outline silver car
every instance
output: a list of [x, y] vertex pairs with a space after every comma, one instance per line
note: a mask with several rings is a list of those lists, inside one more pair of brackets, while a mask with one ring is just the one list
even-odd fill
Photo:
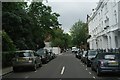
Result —
[[16, 71], [20, 68], [26, 68], [24, 67], [28, 68], [31, 67], [29, 68], [33, 68], [31, 69], [35, 71], [37, 68], [38, 67], [42, 66], [41, 58], [35, 51], [31, 50], [22, 50], [20, 51], [16, 51], [15, 53], [15, 57], [13, 59], [13, 71]]

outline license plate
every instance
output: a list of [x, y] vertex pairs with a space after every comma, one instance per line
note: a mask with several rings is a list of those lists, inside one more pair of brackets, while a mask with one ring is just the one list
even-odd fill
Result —
[[114, 66], [118, 66], [118, 62], [114, 61], [110, 61], [108, 62], [109, 64], [107, 65]]
[[24, 62], [26, 60], [24, 59], [18, 59], [19, 62]]

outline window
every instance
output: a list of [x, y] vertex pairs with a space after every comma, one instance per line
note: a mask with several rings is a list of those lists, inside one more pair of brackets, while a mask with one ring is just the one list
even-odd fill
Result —
[[32, 56], [31, 53], [25, 52], [19, 52], [21, 53], [16, 53], [16, 57], [28, 57]]
[[115, 59], [115, 55], [106, 55], [105, 54], [104, 59]]
[[105, 5], [105, 11], [109, 10], [108, 9], [107, 6], [107, 2]]
[[116, 35], [115, 38], [116, 47], [118, 47], [118, 37]]
[[109, 19], [106, 15], [105, 26], [108, 27], [109, 25]]
[[89, 51], [89, 54], [87, 55], [93, 55], [93, 56], [97, 54], [97, 51]]
[[116, 0], [114, 0], [113, 3], [113, 8], [116, 4]]
[[115, 19], [115, 23], [117, 23], [117, 13], [115, 9], [114, 13]]

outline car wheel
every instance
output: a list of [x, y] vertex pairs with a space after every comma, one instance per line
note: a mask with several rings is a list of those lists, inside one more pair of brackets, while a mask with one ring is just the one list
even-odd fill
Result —
[[91, 64], [87, 63], [87, 67], [90, 67], [90, 65]]
[[36, 63], [33, 68], [33, 71], [36, 71], [37, 67]]
[[42, 63], [41, 64], [40, 62], [39, 67], [42, 67]]
[[98, 67], [96, 71], [97, 72], [97, 76], [101, 76], [101, 73]]
[[16, 72], [18, 71], [18, 68], [17, 67], [13, 67], [13, 71]]

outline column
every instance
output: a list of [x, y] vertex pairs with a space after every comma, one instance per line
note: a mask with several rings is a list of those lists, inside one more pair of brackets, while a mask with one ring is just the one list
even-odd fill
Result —
[[111, 42], [110, 37], [111, 36], [107, 35], [107, 40], [108, 38], [107, 44], [107, 48], [110, 49], [111, 47], [110, 46]]
[[113, 32], [109, 33], [111, 34], [111, 48], [115, 49], [116, 47], [115, 37], [115, 33]]

